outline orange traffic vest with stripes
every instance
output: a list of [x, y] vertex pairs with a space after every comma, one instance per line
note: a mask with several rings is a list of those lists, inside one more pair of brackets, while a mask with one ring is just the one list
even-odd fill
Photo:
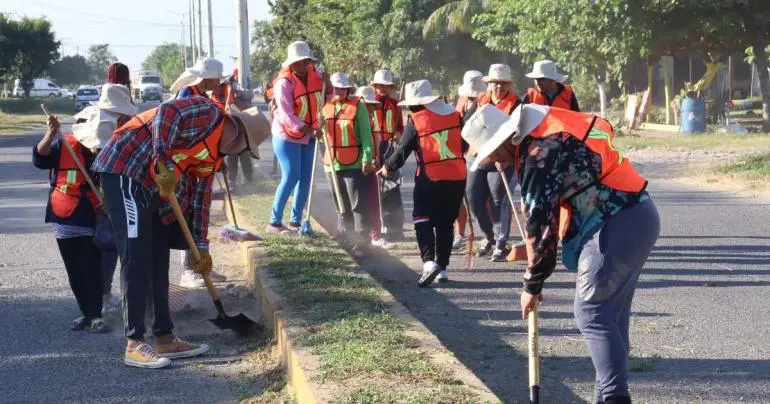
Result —
[[394, 102], [383, 102], [381, 106], [377, 108], [372, 116], [372, 126], [373, 132], [379, 134], [379, 138], [385, 141], [391, 140], [395, 137], [397, 130], [396, 120], [397, 114], [401, 113], [396, 105], [394, 109]]
[[572, 99], [574, 95], [571, 86], [565, 85], [559, 93], [549, 102], [548, 97], [539, 91], [533, 88], [529, 88], [527, 91], [527, 98], [530, 103], [555, 107], [565, 109], [571, 109]]
[[[66, 150], [66, 146], [62, 145], [60, 152], [57, 177], [55, 186], [50, 196], [50, 204], [52, 213], [59, 218], [65, 219], [71, 216], [77, 208], [80, 202], [84, 191], [87, 198], [95, 209], [99, 206], [98, 200], [93, 191], [89, 188], [83, 175], [80, 171], [72, 155]], [[62, 140], [67, 142], [75, 152], [77, 158], [85, 167], [86, 161], [82, 152], [81, 145], [71, 133], [63, 136]]]
[[[528, 135], [537, 138], [544, 138], [559, 133], [566, 133], [582, 142], [593, 152], [599, 155], [601, 159], [601, 173], [595, 181], [615, 190], [631, 193], [640, 193], [646, 188], [647, 182], [633, 167], [630, 161], [624, 157], [623, 151], [614, 146], [614, 131], [610, 123], [605, 119], [592, 114], [577, 112], [559, 108], [551, 108], [541, 123]], [[561, 206], [559, 235], [562, 240], [565, 235], [570, 224], [572, 210], [570, 200], [588, 188], [577, 191], [564, 200]]]
[[[359, 159], [361, 146], [355, 131], [355, 121], [359, 98], [352, 98], [342, 103], [334, 102], [329, 102], [324, 105], [322, 112], [324, 118], [327, 126], [325, 141], [329, 144], [331, 152], [335, 161], [341, 165], [350, 165], [356, 163]], [[324, 154], [324, 162], [329, 165], [329, 156]], [[341, 106], [338, 111], [337, 106]]]
[[419, 152], [415, 154], [418, 161], [418, 177], [422, 169], [430, 181], [457, 181], [466, 179], [466, 164], [462, 149], [461, 125], [462, 119], [459, 113], [455, 111], [448, 115], [439, 115], [426, 108], [411, 115], [418, 135]]
[[[509, 92], [503, 99], [498, 101], [495, 106], [507, 114], [510, 115], [516, 107], [520, 103], [518, 98], [513, 92]], [[492, 97], [491, 92], [485, 92], [478, 97], [478, 106], [479, 108], [484, 105], [492, 103]]]
[[[288, 68], [281, 69], [278, 76], [273, 83], [281, 79], [287, 79], [291, 82], [295, 107], [294, 114], [306, 125], [315, 129], [319, 129], [318, 114], [320, 109], [324, 102], [324, 97], [322, 93], [323, 87], [323, 79], [319, 77], [314, 67], [310, 67], [307, 72], [307, 85]], [[284, 133], [288, 136], [295, 139], [302, 139], [305, 135], [299, 131], [293, 131], [284, 126]]]
[[[207, 177], [212, 175], [221, 168], [223, 162], [219, 152], [219, 145], [224, 129], [224, 119], [220, 117], [220, 121], [215, 127], [210, 135], [189, 148], [175, 148], [167, 151], [167, 158], [172, 161], [177, 168], [173, 171], [178, 180], [183, 173], [198, 177]], [[120, 128], [121, 132], [128, 130], [143, 130], [151, 131], [151, 126], [159, 108], [157, 107], [141, 113], [135, 116]], [[157, 156], [152, 159], [149, 172], [153, 180], [156, 174], [155, 165], [158, 161]]]

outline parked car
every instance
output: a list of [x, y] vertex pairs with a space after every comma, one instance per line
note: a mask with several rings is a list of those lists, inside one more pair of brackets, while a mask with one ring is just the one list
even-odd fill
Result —
[[64, 98], [73, 98], [74, 100], [74, 94], [70, 91], [64, 88], [61, 88], [61, 97]]
[[163, 88], [158, 84], [148, 84], [143, 86], [140, 92], [140, 98], [142, 102], [154, 101], [163, 102]]
[[[52, 81], [45, 79], [34, 79], [32, 88], [30, 90], [30, 96], [35, 97], [61, 97], [61, 88]], [[19, 97], [23, 96], [24, 92], [19, 79], [15, 79], [14, 84], [13, 95]]]
[[75, 110], [79, 111], [88, 106], [92, 102], [98, 101], [100, 96], [98, 88], [94, 86], [80, 86], [77, 91], [75, 97]]

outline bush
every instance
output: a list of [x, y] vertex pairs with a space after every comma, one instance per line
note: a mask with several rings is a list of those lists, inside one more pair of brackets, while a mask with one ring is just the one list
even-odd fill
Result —
[[595, 111], [600, 111], [600, 100], [598, 86], [595, 80], [589, 76], [585, 75], [578, 75], [573, 78], [572, 83], [573, 90], [578, 100], [581, 110], [586, 112]]
[[29, 97], [27, 98], [16, 98], [0, 99], [0, 112], [8, 114], [42, 114], [40, 104], [45, 104], [48, 111], [55, 114], [68, 115], [72, 115], [75, 113], [74, 104], [71, 99], [61, 98], [43, 98]]

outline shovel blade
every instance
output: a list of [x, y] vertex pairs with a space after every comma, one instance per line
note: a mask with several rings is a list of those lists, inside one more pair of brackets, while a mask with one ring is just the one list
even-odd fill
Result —
[[262, 324], [254, 322], [242, 313], [235, 316], [221, 316], [210, 320], [214, 325], [221, 329], [229, 329], [240, 335], [248, 334], [253, 331], [255, 332], [263, 328]]

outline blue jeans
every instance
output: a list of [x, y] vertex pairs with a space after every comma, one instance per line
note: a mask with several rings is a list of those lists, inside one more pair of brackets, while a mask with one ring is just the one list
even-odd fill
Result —
[[574, 312], [578, 327], [587, 345], [596, 373], [594, 404], [603, 402], [612, 397], [629, 397], [627, 361], [630, 349], [629, 327], [632, 299], [641, 270], [659, 235], [660, 223], [657, 210], [651, 199], [621, 211], [609, 219], [603, 226], [584, 246], [579, 259]]
[[309, 195], [313, 158], [313, 154], [315, 150], [315, 140], [311, 139], [307, 145], [289, 142], [273, 135], [272, 143], [275, 155], [281, 166], [281, 180], [276, 190], [270, 221], [271, 225], [281, 225], [285, 206], [291, 193], [294, 192], [290, 223], [300, 223], [303, 211]]

